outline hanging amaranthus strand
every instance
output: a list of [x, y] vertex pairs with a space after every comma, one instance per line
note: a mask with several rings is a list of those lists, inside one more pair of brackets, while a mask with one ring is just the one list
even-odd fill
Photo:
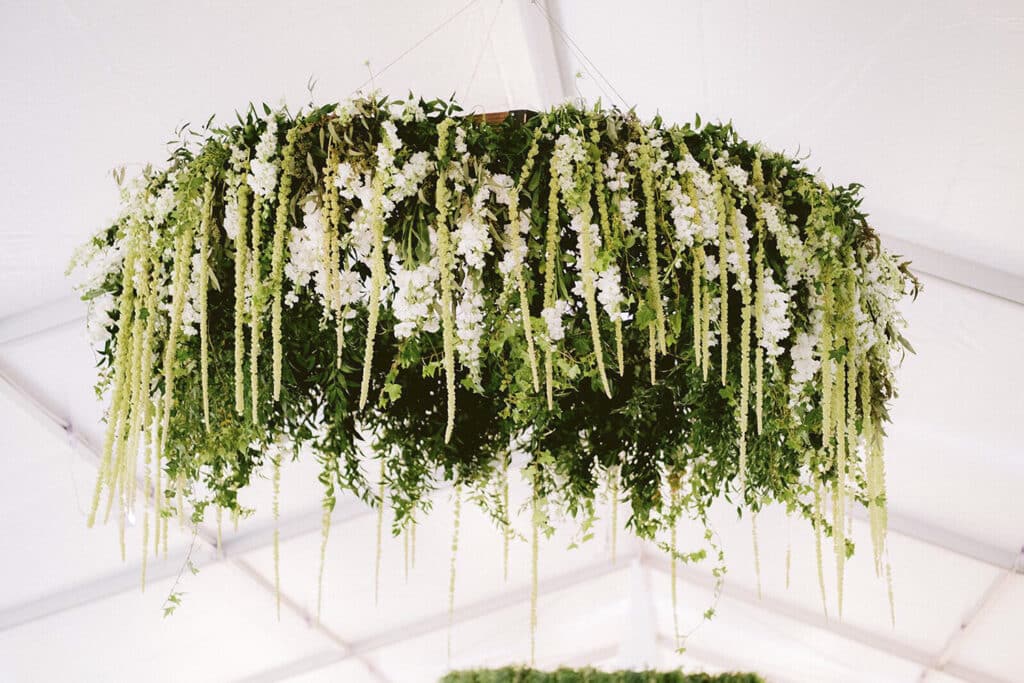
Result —
[[[551, 165], [548, 202], [548, 216], [546, 236], [545, 240], [544, 287], [543, 300], [545, 309], [554, 310], [556, 303], [555, 278], [555, 259], [558, 246], [559, 226], [559, 190], [558, 175], [553, 155]], [[546, 396], [548, 408], [553, 408], [553, 357], [555, 350], [555, 340], [548, 338], [545, 350], [545, 362]]]
[[438, 161], [438, 175], [435, 196], [435, 208], [438, 214], [437, 235], [437, 248], [440, 273], [443, 362], [445, 374], [447, 398], [447, 413], [444, 437], [445, 443], [449, 442], [453, 432], [456, 406], [454, 346], [454, 321], [452, 317], [454, 277], [454, 261], [448, 223], [448, 203], [449, 191], [446, 179], [446, 170], [442, 163], [447, 164], [448, 156], [448, 132], [454, 123], [450, 119], [438, 125], [437, 157]]
[[719, 333], [721, 349], [720, 367], [722, 384], [727, 384], [728, 362], [728, 351], [729, 335], [728, 331], [729, 309], [729, 297], [727, 255], [727, 229], [729, 221], [729, 215], [733, 210], [731, 198], [724, 185], [724, 181], [720, 180], [716, 195], [719, 233], [718, 238], [719, 243], [718, 256], [720, 300]]
[[[734, 248], [738, 256], [737, 278], [741, 292], [740, 369], [740, 387], [738, 413], [739, 439], [739, 476], [741, 489], [745, 489], [747, 472], [747, 435], [749, 420], [749, 407], [751, 351], [750, 347], [752, 306], [751, 285], [747, 262], [747, 247], [739, 223], [739, 208], [733, 209], [729, 207], [730, 221]], [[721, 267], [726, 268], [724, 262]]]
[[667, 353], [666, 338], [666, 325], [664, 309], [661, 297], [661, 287], [658, 262], [657, 227], [657, 211], [654, 180], [652, 168], [653, 160], [653, 151], [646, 135], [644, 134], [638, 159], [644, 198], [644, 213], [646, 232], [647, 258], [649, 271], [648, 276], [649, 303], [655, 315], [654, 326], [657, 347], [662, 354]]
[[235, 242], [234, 273], [235, 277], [234, 294], [234, 374], [235, 410], [238, 415], [245, 415], [245, 392], [244, 373], [245, 351], [244, 326], [246, 315], [246, 305], [247, 273], [249, 266], [247, 259], [247, 231], [249, 219], [248, 213], [250, 194], [248, 186], [243, 183], [237, 190], [238, 220], [238, 231]]
[[372, 267], [367, 329], [362, 378], [359, 400], [360, 409], [364, 408], [367, 401], [372, 371], [376, 333], [380, 308], [380, 300], [385, 277], [384, 247], [383, 245], [384, 221], [382, 204], [384, 192], [384, 175], [379, 169], [372, 180], [372, 195], [370, 211], [370, 217], [372, 236]]
[[115, 442], [123, 418], [126, 368], [129, 352], [130, 328], [127, 322], [130, 317], [133, 304], [133, 280], [137, 246], [137, 240], [128, 238], [122, 281], [122, 292], [119, 308], [119, 318], [122, 322], [118, 329], [116, 353], [113, 365], [113, 389], [102, 456], [87, 523], [91, 528], [94, 524], [104, 484], [113, 488], [112, 470], [113, 466], [112, 460]]
[[591, 184], [588, 177], [590, 173], [585, 173], [584, 189], [582, 194], [585, 198], [581, 208], [581, 216], [579, 238], [582, 265], [581, 272], [584, 297], [591, 330], [591, 340], [595, 353], [598, 372], [604, 392], [610, 398], [611, 394], [604, 363], [595, 293], [594, 252], [594, 244], [591, 225], [592, 211], [590, 204]]
[[204, 189], [202, 215], [200, 223], [199, 250], [199, 298], [200, 320], [199, 328], [200, 344], [200, 355], [203, 420], [206, 431], [210, 432], [209, 385], [209, 344], [208, 321], [209, 244], [213, 207], [214, 194], [213, 181], [212, 177], [207, 179]]
[[[761, 203], [754, 203], [753, 207], [755, 216], [754, 232], [757, 245], [754, 257], [754, 284], [756, 288], [754, 300], [754, 326], [756, 338], [755, 351], [755, 413], [757, 433], [761, 435], [763, 428], [764, 350], [761, 343], [764, 338], [764, 233], [765, 229]], [[752, 183], [756, 192], [764, 192], [764, 177], [760, 154], [756, 154], [752, 166]]]
[[294, 149], [298, 131], [293, 127], [286, 134], [286, 143], [282, 156], [281, 178], [279, 187], [272, 246], [271, 263], [271, 282], [272, 368], [272, 395], [274, 402], [280, 399], [282, 375], [281, 325], [282, 315], [284, 252], [292, 199], [291, 195], [296, 163]]
[[519, 305], [522, 321], [523, 331], [527, 346], [527, 353], [529, 360], [534, 391], [539, 391], [539, 374], [529, 306], [529, 301], [523, 266], [527, 253], [527, 248], [523, 241], [520, 229], [519, 200], [523, 184], [529, 180], [539, 148], [539, 142], [544, 128], [539, 128], [535, 133], [518, 179], [509, 195], [509, 219], [511, 226], [510, 234], [512, 241], [510, 248], [514, 254], [522, 254], [522, 258], [516, 257], [514, 261], [514, 277], [519, 297]]
[[[593, 180], [602, 240], [606, 250], [609, 250], [613, 239], [611, 228], [608, 208], [605, 194], [606, 190], [603, 175], [604, 171], [601, 160], [601, 153], [598, 145], [600, 141], [600, 135], [596, 129], [596, 119], [590, 122], [590, 144], [587, 148], [587, 152], [590, 162], [593, 166]], [[614, 320], [616, 355], [618, 370], [620, 376], [625, 373], [624, 359], [622, 320], [617, 315]]]
[[261, 346], [263, 301], [266, 289], [262, 281], [262, 268], [261, 257], [263, 220], [262, 211], [262, 197], [256, 194], [253, 203], [251, 233], [251, 257], [250, 261], [252, 274], [251, 281], [252, 287], [249, 317], [250, 325], [250, 355], [249, 359], [250, 381], [251, 422], [258, 423], [259, 379], [258, 369]]

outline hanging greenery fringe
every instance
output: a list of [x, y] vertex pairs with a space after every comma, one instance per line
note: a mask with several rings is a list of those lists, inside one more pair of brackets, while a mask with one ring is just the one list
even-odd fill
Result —
[[[888, 582], [883, 437], [905, 338], [898, 302], [918, 288], [907, 264], [884, 251], [860, 209], [859, 186], [827, 186], [793, 158], [744, 142], [730, 126], [641, 121], [633, 112], [566, 107], [493, 125], [462, 113], [453, 102], [367, 98], [298, 112], [248, 109], [234, 124], [188, 136], [167, 163], [122, 184], [123, 212], [84, 247], [75, 262], [109, 404], [99, 473], [87, 518], [90, 525], [116, 511], [119, 529], [142, 501], [144, 560], [166, 548], [170, 513], [199, 521], [210, 505], [239, 517], [239, 493], [264, 467], [274, 467], [276, 516], [282, 451], [318, 459], [324, 466], [323, 556], [335, 496], [346, 490], [378, 506], [379, 539], [385, 498], [394, 509], [396, 533], [408, 530], [408, 565], [415, 566], [415, 516], [439, 483], [451, 483], [502, 521], [504, 544], [515, 538], [506, 486], [511, 452], [524, 454], [532, 473], [532, 585], [536, 589], [537, 538], [540, 514], [564, 514], [589, 529], [602, 482], [608, 482], [614, 558], [619, 499], [631, 506], [625, 528], [646, 539], [670, 530], [669, 505], [701, 524], [712, 501], [727, 495], [748, 510], [778, 501], [809, 519], [815, 530], [823, 602], [822, 535], [833, 536], [840, 602], [846, 558], [852, 550], [845, 523], [854, 500], [869, 509], [875, 568]], [[380, 482], [362, 474], [368, 457], [380, 458]], [[688, 482], [674, 504], [667, 481]], [[536, 594], [531, 601], [531, 634], [536, 627]]]

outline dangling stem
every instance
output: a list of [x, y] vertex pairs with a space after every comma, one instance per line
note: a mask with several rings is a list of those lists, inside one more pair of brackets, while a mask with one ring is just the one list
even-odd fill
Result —
[[757, 525], [757, 512], [753, 511], [751, 517], [752, 543], [753, 549], [757, 589], [758, 599], [762, 599], [761, 565], [760, 558]]
[[617, 554], [618, 511], [619, 501], [619, 466], [615, 465], [609, 470], [610, 480], [609, 484], [611, 503], [611, 526], [610, 535], [611, 555], [612, 563], [616, 564]]
[[719, 264], [720, 314], [719, 320], [721, 352], [721, 380], [723, 385], [727, 384], [728, 354], [728, 348], [729, 336], [728, 332], [729, 306], [728, 270], [727, 263], [727, 229], [733, 209], [730, 197], [724, 187], [720, 187], [717, 192], [719, 235]]
[[532, 516], [531, 557], [531, 588], [530, 611], [530, 664], [532, 667], [535, 663], [536, 642], [538, 591], [539, 528], [541, 511], [536, 490], [534, 488], [532, 496]]
[[382, 456], [379, 475], [380, 479], [378, 486], [378, 510], [376, 530], [375, 578], [374, 587], [374, 597], [375, 605], [379, 604], [380, 572], [381, 574], [382, 560], [383, 526], [384, 516], [385, 494], [385, 462]]
[[218, 557], [222, 557], [222, 518], [223, 508], [217, 505], [216, 510], [216, 553]]
[[319, 623], [321, 618], [323, 589], [323, 581], [325, 568], [326, 552], [331, 526], [333, 506], [333, 501], [325, 498], [323, 505], [323, 510], [321, 526], [321, 538], [319, 564], [317, 583], [317, 610], [316, 615], [317, 623]]
[[504, 581], [507, 582], [509, 573], [509, 553], [512, 530], [510, 503], [509, 470], [509, 464], [510, 456], [503, 461], [502, 482], [503, 486], [502, 495], [502, 502], [505, 518], [505, 522], [503, 532], [503, 573]]
[[273, 500], [272, 504], [274, 524], [273, 543], [275, 595], [277, 618], [280, 622], [281, 593], [280, 588], [280, 535], [279, 524], [280, 502], [280, 452], [273, 457]]
[[677, 507], [678, 493], [676, 489], [672, 490], [673, 507], [670, 532], [671, 594], [674, 640], [676, 649], [680, 649], [680, 636], [678, 612], [677, 567], [677, 524], [678, 518], [676, 509]]
[[454, 615], [457, 558], [459, 534], [461, 507], [461, 484], [457, 484], [455, 488], [453, 533], [452, 537], [449, 580], [448, 611], [447, 656], [449, 664], [451, 660], [452, 638], [452, 631]]
[[813, 524], [815, 531], [815, 544], [817, 572], [819, 586], [822, 602], [823, 610], [826, 620], [828, 619], [828, 614], [822, 556], [823, 558], [822, 547], [821, 529], [823, 522], [821, 492], [821, 484], [815, 477], [814, 486], [814, 517]]

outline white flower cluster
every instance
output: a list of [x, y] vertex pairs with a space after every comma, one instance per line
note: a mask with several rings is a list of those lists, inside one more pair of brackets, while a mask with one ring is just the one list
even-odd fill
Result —
[[[392, 303], [393, 312], [398, 321], [395, 327], [396, 338], [403, 339], [411, 337], [419, 329], [431, 333], [439, 331], [441, 322], [440, 310], [440, 279], [439, 260], [435, 255], [431, 260], [412, 269], [408, 268], [395, 256], [392, 260], [395, 291]], [[431, 229], [430, 234], [432, 252], [436, 251], [435, 234]]]
[[461, 283], [461, 297], [457, 305], [455, 314], [456, 350], [462, 363], [469, 370], [471, 379], [479, 385], [480, 379], [480, 369], [481, 343], [485, 327], [484, 322], [484, 299], [482, 295], [482, 282], [479, 272], [469, 271]]
[[[749, 264], [750, 254], [746, 254], [746, 259], [741, 259], [741, 255], [737, 248], [736, 242], [730, 233], [726, 241], [726, 262], [729, 272], [737, 277], [732, 287], [738, 291], [751, 283], [750, 269]], [[736, 228], [743, 243], [749, 245], [753, 236], [744, 213], [737, 208], [732, 209], [735, 213]]]
[[791, 325], [788, 309], [790, 298], [789, 293], [775, 282], [772, 269], [765, 267], [762, 285], [762, 323], [763, 327], [760, 345], [770, 359], [775, 359], [783, 353], [783, 349], [780, 344], [788, 337]]
[[770, 202], [761, 202], [760, 207], [761, 213], [765, 226], [770, 234], [775, 238], [778, 249], [786, 263], [786, 285], [792, 288], [803, 278], [816, 275], [816, 271], [811, 273], [805, 248], [799, 236], [784, 220], [780, 209]]
[[617, 192], [621, 190], [627, 190], [629, 186], [629, 182], [627, 174], [620, 168], [620, 159], [617, 153], [613, 152], [609, 154], [604, 165], [604, 175], [606, 179], [606, 186], [610, 192]]
[[574, 165], [586, 162], [586, 152], [581, 138], [574, 134], [562, 134], [556, 140], [552, 155], [552, 171], [557, 175], [559, 187], [563, 197], [574, 193], [576, 189], [576, 183], [574, 171]]
[[240, 227], [240, 219], [238, 203], [238, 188], [245, 178], [244, 171], [248, 158], [248, 153], [243, 147], [232, 147], [229, 171], [226, 178], [225, 202], [223, 228], [228, 238], [233, 241], [237, 239]]
[[479, 214], [474, 212], [463, 218], [458, 224], [452, 236], [456, 254], [462, 258], [468, 268], [478, 270], [484, 268], [486, 256], [490, 253], [492, 242], [488, 227], [480, 218]]
[[675, 229], [676, 249], [684, 249], [692, 247], [695, 236], [701, 228], [697, 219], [697, 208], [691, 205], [690, 198], [684, 191], [680, 183], [673, 181], [668, 186], [667, 195], [671, 208], [671, 218]]
[[791, 351], [791, 356], [793, 364], [793, 371], [791, 382], [794, 387], [800, 387], [813, 379], [820, 366], [820, 361], [817, 356], [817, 336], [802, 332], [797, 335]]
[[276, 115], [271, 113], [266, 120], [266, 127], [256, 146], [254, 157], [250, 163], [250, 172], [248, 176], [248, 184], [255, 194], [261, 197], [269, 197], [276, 187], [277, 183], [278, 166], [274, 160], [277, 154], [278, 143], [277, 139], [278, 125]]
[[570, 310], [570, 306], [567, 301], [559, 299], [555, 302], [554, 306], [545, 308], [541, 311], [541, 315], [546, 325], [548, 340], [552, 342], [562, 340], [565, 335], [562, 319]]
[[309, 199], [303, 206], [303, 227], [291, 227], [288, 251], [288, 259], [284, 266], [284, 275], [292, 284], [292, 290], [285, 296], [285, 303], [290, 306], [298, 300], [297, 291], [308, 286], [312, 280], [322, 297], [325, 292], [326, 275], [323, 271], [323, 260], [322, 256], [325, 237], [325, 222], [322, 209], [316, 201]]
[[621, 275], [618, 265], [611, 265], [598, 273], [596, 282], [597, 292], [597, 299], [611, 320], [627, 322], [632, 316], [624, 309], [625, 298], [621, 289]]

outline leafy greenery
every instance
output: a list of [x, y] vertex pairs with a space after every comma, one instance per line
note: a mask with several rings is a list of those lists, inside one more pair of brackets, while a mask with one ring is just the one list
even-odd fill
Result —
[[[877, 566], [883, 564], [885, 504], [881, 441], [904, 337], [896, 301], [918, 287], [906, 265], [885, 252], [860, 207], [859, 185], [827, 187], [796, 160], [742, 140], [730, 125], [642, 122], [631, 112], [570, 107], [493, 125], [463, 115], [452, 102], [367, 98], [297, 113], [250, 107], [232, 126], [183, 131], [165, 169], [150, 168], [124, 187], [124, 211], [80, 256], [102, 360], [100, 390], [109, 392], [108, 435], [91, 515], [135, 505], [136, 468], [152, 484], [156, 548], [169, 511], [190, 506], [195, 522], [212, 506], [244, 515], [237, 495], [259, 471], [279, 468], [312, 452], [322, 465], [325, 510], [332, 510], [342, 490], [394, 511], [396, 534], [429, 509], [431, 492], [443, 483], [457, 484], [501, 523], [510, 516], [501, 492], [513, 451], [525, 454], [538, 526], [547, 533], [551, 516], [574, 518], [585, 533], [598, 513], [594, 504], [607, 481], [628, 506], [627, 528], [652, 540], [685, 516], [702, 522], [715, 499], [729, 500], [742, 513], [777, 501], [834, 537], [840, 580], [850, 545], [843, 522], [849, 496], [870, 507]], [[699, 558], [663, 544], [675, 561]]]
[[605, 672], [592, 669], [569, 669], [563, 668], [550, 672], [546, 672], [528, 668], [509, 667], [500, 669], [451, 672], [443, 677], [440, 683], [763, 683], [763, 679], [754, 673], [726, 673], [714, 675], [703, 673], [693, 673], [687, 674], [680, 671], [659, 672], [655, 671], [627, 671]]

